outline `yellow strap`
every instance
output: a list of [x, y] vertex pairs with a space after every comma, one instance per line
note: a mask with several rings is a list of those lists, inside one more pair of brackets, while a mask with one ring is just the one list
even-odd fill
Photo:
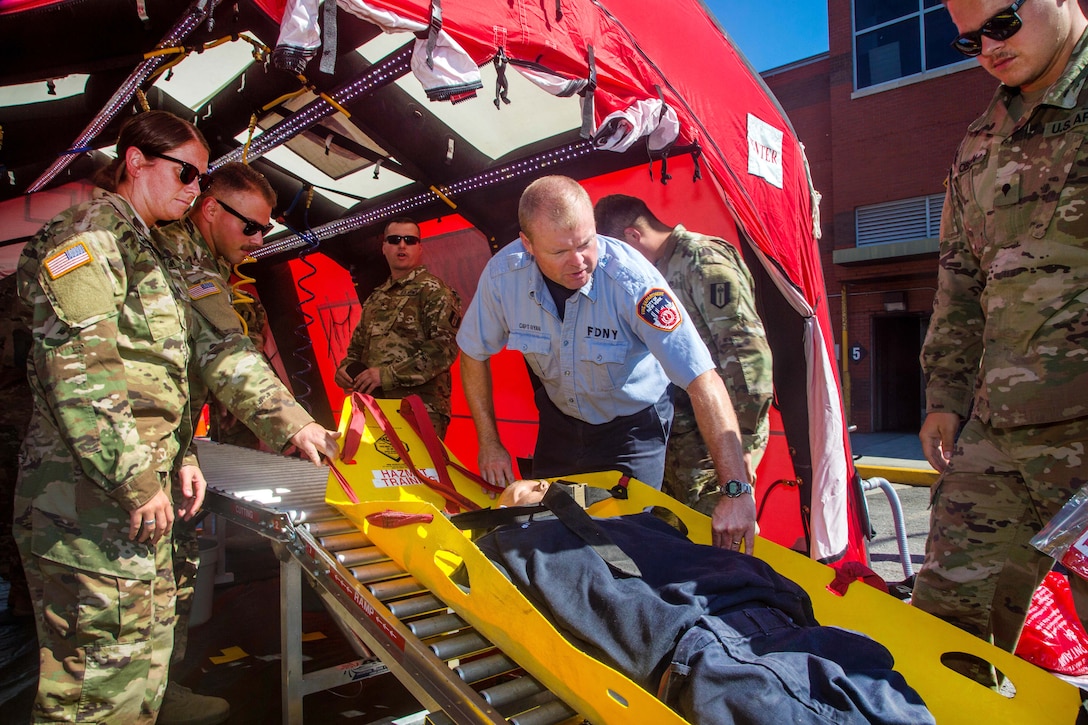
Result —
[[[239, 269], [243, 264], [257, 262], [254, 258], [248, 256], [232, 268], [238, 280], [231, 285], [232, 302], [234, 306], [242, 304], [253, 304], [257, 301], [245, 291], [240, 288], [242, 284], [255, 283], [255, 279], [241, 272]], [[234, 311], [242, 325], [243, 332], [247, 337], [249, 334], [248, 324], [241, 314], [235, 309]]]

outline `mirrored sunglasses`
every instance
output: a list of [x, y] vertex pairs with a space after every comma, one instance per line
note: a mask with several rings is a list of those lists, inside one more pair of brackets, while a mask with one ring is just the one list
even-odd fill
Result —
[[200, 191], [204, 192], [211, 186], [211, 178], [209, 174], [200, 172], [194, 165], [171, 156], [146, 150], [142, 152], [147, 156], [165, 160], [180, 165], [179, 178], [184, 185], [192, 184], [194, 181], [198, 181]]
[[392, 245], [398, 245], [403, 241], [407, 246], [412, 246], [420, 243], [421, 239], [419, 236], [411, 235], [389, 235], [385, 237], [385, 243]]
[[273, 226], [271, 222], [263, 225], [258, 222], [243, 215], [218, 198], [215, 198], [218, 204], [227, 212], [244, 222], [243, 233], [246, 236], [252, 236], [260, 233], [265, 236], [272, 230]]
[[952, 47], [964, 55], [970, 57], [976, 57], [982, 53], [982, 35], [998, 41], [1009, 39], [1021, 29], [1023, 23], [1017, 12], [1026, 0], [1017, 0], [1007, 8], [990, 17], [978, 30], [961, 34], [951, 43]]

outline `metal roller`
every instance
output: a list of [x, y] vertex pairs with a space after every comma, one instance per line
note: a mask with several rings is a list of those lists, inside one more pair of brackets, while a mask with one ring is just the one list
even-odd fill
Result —
[[427, 643], [427, 645], [436, 656], [443, 660], [449, 660], [459, 658], [491, 648], [491, 643], [475, 631], [455, 635], [439, 640]]
[[438, 635], [462, 630], [467, 626], [466, 622], [460, 617], [454, 614], [446, 613], [427, 617], [404, 623], [418, 637], [422, 639]]
[[367, 536], [359, 531], [349, 533], [341, 534], [318, 538], [318, 543], [325, 549], [333, 552], [347, 549], [360, 548], [373, 545]]
[[337, 552], [335, 556], [340, 563], [349, 568], [377, 562], [388, 559], [388, 557], [376, 547], [372, 546], [356, 549], [350, 549]]
[[452, 669], [464, 681], [472, 683], [492, 678], [518, 669], [518, 665], [506, 655], [500, 652], [488, 656], [461, 663]]
[[348, 568], [349, 570], [359, 582], [366, 583], [387, 579], [391, 579], [404, 574], [404, 571], [395, 563], [391, 561], [386, 561]]
[[427, 590], [418, 580], [410, 576], [405, 576], [400, 578], [386, 581], [367, 583], [366, 588], [374, 597], [383, 602], [405, 596], [418, 594]]
[[391, 613], [399, 619], [402, 619], [440, 610], [446, 610], [446, 605], [433, 594], [429, 593], [385, 603]]
[[545, 689], [540, 683], [530, 677], [525, 676], [495, 685], [480, 691], [480, 695], [492, 706], [497, 707], [519, 701], [544, 691]]
[[556, 697], [554, 700], [534, 709], [510, 717], [507, 721], [513, 725], [553, 725], [564, 722], [575, 716], [576, 712]]
[[338, 534], [350, 533], [356, 530], [354, 524], [349, 520], [341, 515], [336, 517], [323, 520], [310, 520], [305, 522], [304, 526], [314, 537], [319, 539], [323, 537]]

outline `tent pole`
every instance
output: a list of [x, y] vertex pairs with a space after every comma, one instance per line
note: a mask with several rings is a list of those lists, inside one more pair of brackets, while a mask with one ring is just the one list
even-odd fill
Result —
[[[27, 190], [27, 194], [41, 190], [67, 167], [76, 156], [88, 150], [90, 145], [117, 115], [123, 107], [129, 103], [143, 83], [168, 59], [168, 55], [156, 54], [143, 60], [122, 84], [101, 110], [73, 142], [67, 151], [61, 153], [57, 158]], [[220, 0], [194, 0], [189, 12], [172, 28], [157, 46], [156, 50], [175, 47], [183, 41], [213, 12]]]
[[456, 201], [456, 195], [509, 182], [594, 152], [597, 148], [592, 140], [583, 139], [542, 153], [487, 170], [477, 175], [456, 181], [439, 189], [427, 190], [406, 198], [341, 218], [316, 227], [304, 234], [293, 234], [268, 243], [251, 253], [252, 257], [259, 259], [303, 247], [309, 247], [316, 243], [372, 224], [381, 219], [405, 214], [412, 210], [435, 203], [452, 206], [451, 200]]
[[328, 99], [320, 97], [288, 116], [254, 139], [247, 149], [243, 146], [235, 148], [210, 164], [208, 169], [213, 170], [229, 162], [245, 160], [248, 164], [315, 125], [321, 120], [338, 112], [342, 106], [383, 87], [404, 75], [410, 70], [413, 43], [409, 42], [373, 65], [361, 76], [331, 92]]

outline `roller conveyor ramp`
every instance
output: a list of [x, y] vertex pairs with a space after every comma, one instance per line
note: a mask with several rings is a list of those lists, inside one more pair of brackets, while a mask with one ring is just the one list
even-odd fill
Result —
[[[223, 518], [267, 537], [280, 560], [282, 705], [285, 723], [303, 723], [302, 700], [305, 695], [390, 671], [430, 713], [432, 723], [510, 723], [521, 725], [580, 722], [582, 718], [520, 668], [375, 546], [347, 517], [324, 501], [329, 471], [300, 460], [201, 440], [198, 445], [201, 467], [210, 485], [205, 508]], [[302, 580], [305, 575], [360, 658], [317, 673], [303, 673], [301, 640]]]
[[[374, 667], [371, 651], [431, 713], [431, 722], [592, 723], [684, 723], [683, 719], [630, 680], [571, 646], [447, 518], [451, 497], [485, 508], [493, 502], [440, 444], [429, 448], [401, 414], [400, 401], [377, 401], [377, 413], [354, 413], [348, 400], [341, 427], [343, 451], [332, 475], [305, 462], [223, 446], [201, 444], [200, 459], [212, 491], [207, 508], [271, 538], [281, 561], [284, 720], [301, 723], [301, 695], [344, 682], [340, 672], [302, 674], [296, 634], [290, 621], [292, 596], [297, 617], [300, 578], [303, 571], [364, 659], [339, 669]], [[884, 644], [895, 657], [896, 668], [921, 695], [940, 724], [980, 722], [1074, 723], [1081, 700], [1075, 687], [871, 587], [856, 582], [841, 597], [828, 589], [834, 570], [761, 538], [755, 554], [807, 589], [820, 623], [862, 631]], [[709, 519], [634, 480], [627, 486], [628, 498], [603, 500], [587, 510], [598, 517], [634, 513], [652, 505], [668, 507], [684, 521], [694, 542], [710, 543]], [[966, 653], [990, 662], [1009, 678], [1017, 691], [1010, 697], [984, 688], [942, 665], [941, 658], [949, 653]], [[609, 472], [564, 478], [606, 488], [615, 486], [619, 474]], [[456, 491], [442, 496], [439, 472], [448, 472]], [[472, 585], [465, 590], [450, 577], [460, 567]]]

